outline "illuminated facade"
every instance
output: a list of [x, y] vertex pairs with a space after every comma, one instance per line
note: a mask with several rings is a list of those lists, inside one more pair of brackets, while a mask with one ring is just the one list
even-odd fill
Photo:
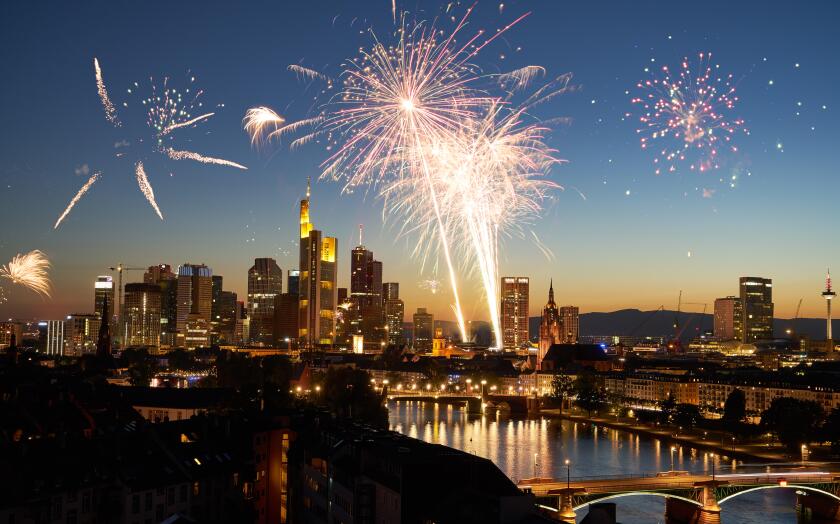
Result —
[[743, 337], [743, 309], [740, 297], [728, 296], [730, 297], [719, 298], [715, 300], [714, 309], [714, 338], [720, 341], [736, 340], [740, 341]]
[[157, 284], [161, 292], [160, 347], [165, 349], [177, 345], [177, 330], [178, 284], [177, 277], [168, 264], [160, 264], [149, 267], [144, 275], [144, 282], [148, 284]]
[[404, 342], [403, 337], [403, 328], [405, 308], [404, 302], [399, 297], [399, 283], [383, 283], [383, 295], [385, 326], [387, 337], [387, 343], [390, 345], [400, 345]]
[[96, 350], [96, 344], [101, 322], [100, 318], [98, 314], [73, 314], [68, 316], [65, 322], [65, 355], [72, 356], [81, 356], [87, 354], [94, 354]]
[[560, 343], [561, 337], [561, 328], [559, 311], [554, 300], [553, 280], [549, 289], [548, 301], [543, 309], [540, 326], [538, 353], [537, 365], [539, 370], [543, 359], [547, 353], [549, 348], [554, 344]]
[[[513, 350], [529, 345], [528, 309], [529, 297], [529, 277], [502, 277], [501, 282], [501, 326], [503, 338], [501, 348]], [[500, 341], [496, 341], [497, 347]]]
[[415, 350], [431, 351], [434, 335], [434, 318], [432, 314], [427, 312], [426, 308], [418, 308], [416, 313], [413, 316], [413, 324], [414, 346]]
[[176, 325], [177, 345], [192, 348], [209, 345], [209, 338], [212, 304], [212, 270], [205, 265], [195, 265], [187, 263], [178, 267], [177, 294], [177, 320]]
[[[95, 297], [94, 312], [102, 318], [104, 304], [106, 299], [109, 305], [109, 309], [113, 312], [115, 301], [115, 288], [112, 276], [98, 276], [94, 284], [95, 292]], [[110, 319], [107, 319], [113, 329], [114, 325], [114, 315], [112, 314]]]
[[126, 347], [136, 346], [151, 348], [155, 351], [159, 348], [160, 343], [161, 317], [161, 292], [159, 286], [154, 284], [136, 283], [125, 284], [124, 316], [122, 321], [125, 327], [126, 339]]
[[360, 244], [351, 251], [351, 275], [350, 300], [352, 307], [349, 311], [355, 314], [351, 321], [351, 330], [353, 334], [360, 334], [364, 336], [365, 343], [371, 347], [376, 347], [386, 339], [383, 297], [382, 270], [382, 263], [373, 258], [373, 253], [361, 244], [361, 225], [360, 227]]
[[64, 355], [64, 337], [65, 321], [61, 320], [47, 320], [38, 324], [43, 324], [46, 329], [46, 338], [45, 351], [47, 355], [60, 356]]
[[271, 345], [274, 341], [274, 316], [275, 298], [282, 293], [282, 271], [273, 258], [257, 258], [248, 272], [248, 316], [250, 320], [250, 341], [253, 343]]
[[758, 277], [740, 277], [740, 299], [743, 310], [743, 325], [742, 342], [751, 343], [760, 340], [773, 339], [773, 321], [774, 305], [772, 301], [772, 280]]
[[337, 239], [333, 237], [323, 237], [321, 231], [315, 230], [310, 218], [310, 188], [308, 184], [306, 198], [300, 201], [300, 265], [299, 338], [302, 346], [310, 348], [317, 344], [333, 344], [335, 337], [335, 323], [337, 300]]
[[562, 328], [561, 335], [561, 343], [566, 344], [577, 344], [579, 340], [579, 308], [576, 306], [563, 306], [559, 308], [560, 324]]

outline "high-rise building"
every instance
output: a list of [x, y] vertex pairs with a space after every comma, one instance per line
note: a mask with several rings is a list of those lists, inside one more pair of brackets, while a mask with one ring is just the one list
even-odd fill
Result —
[[424, 351], [431, 351], [434, 335], [434, 318], [432, 314], [427, 312], [426, 308], [418, 308], [416, 313], [413, 316], [413, 328], [414, 346], [415, 350]]
[[358, 317], [352, 303], [349, 298], [348, 288], [338, 288], [337, 297], [337, 305], [335, 321], [335, 333], [336, 331], [335, 343], [342, 346], [349, 346], [352, 341], [352, 336], [354, 329], [352, 321]]
[[205, 265], [195, 265], [186, 263], [178, 267], [177, 294], [177, 319], [176, 323], [177, 335], [177, 345], [190, 348], [210, 345], [209, 337], [212, 303], [212, 270]]
[[178, 342], [177, 337], [178, 284], [177, 277], [168, 264], [160, 264], [154, 266], [150, 266], [144, 276], [144, 283], [158, 285], [161, 291], [160, 348], [168, 348], [176, 346]]
[[273, 331], [275, 339], [274, 342], [277, 347], [290, 348], [297, 345], [297, 335], [299, 327], [298, 317], [299, 311], [299, 295], [290, 293], [284, 293], [276, 296], [274, 300], [274, 326]]
[[553, 281], [552, 279], [549, 290], [548, 300], [543, 310], [540, 325], [537, 362], [538, 369], [540, 369], [542, 361], [552, 345], [560, 343], [562, 330], [559, 311], [554, 299]]
[[65, 324], [64, 320], [49, 320], [43, 321], [46, 325], [46, 338], [45, 353], [49, 355], [60, 356], [64, 355], [64, 349], [65, 345], [64, 338], [64, 332]]
[[[109, 304], [109, 309], [113, 312], [113, 308], [115, 296], [115, 289], [112, 277], [107, 275], [105, 276], [98, 276], [94, 284], [95, 290], [95, 297], [94, 312], [102, 318], [103, 306], [106, 297]], [[106, 320], [113, 326], [114, 322], [113, 314], [111, 318]]]
[[399, 284], [394, 282], [383, 283], [383, 291], [382, 295], [384, 306], [385, 327], [387, 336], [387, 343], [390, 345], [402, 345], [403, 339], [404, 303], [399, 297]]
[[568, 306], [563, 306], [559, 308], [559, 314], [560, 324], [562, 328], [561, 335], [561, 343], [566, 344], [577, 344], [579, 340], [579, 307], [570, 305]]
[[219, 301], [218, 314], [211, 322], [217, 334], [219, 344], [238, 344], [242, 341], [237, 339], [237, 325], [242, 323], [239, 317], [239, 309], [237, 301], [237, 294], [229, 291], [222, 291]]
[[310, 348], [317, 344], [332, 344], [335, 338], [335, 323], [337, 300], [337, 239], [333, 237], [323, 237], [321, 231], [315, 230], [310, 218], [310, 187], [308, 182], [307, 187], [306, 198], [301, 200], [299, 217], [300, 227], [300, 292], [299, 337], [303, 346]]
[[219, 325], [221, 301], [221, 296], [223, 289], [223, 277], [220, 275], [212, 275], [212, 291], [211, 314], [211, 344], [217, 344], [220, 338], [219, 331]]
[[81, 356], [87, 354], [94, 354], [96, 349], [96, 343], [101, 323], [101, 320], [98, 314], [70, 314], [65, 321], [65, 355], [72, 356]]
[[715, 338], [720, 341], [737, 340], [742, 340], [743, 336], [743, 310], [741, 298], [733, 296], [716, 299], [714, 305], [714, 328], [713, 333]]
[[751, 343], [760, 340], [773, 339], [773, 320], [774, 306], [772, 300], [772, 280], [759, 277], [740, 277], [740, 298], [743, 310], [743, 327], [742, 342]]
[[274, 343], [274, 311], [275, 297], [282, 293], [282, 271], [273, 258], [257, 258], [248, 272], [248, 316], [250, 320], [250, 341], [257, 344], [270, 345]]
[[529, 298], [529, 277], [502, 277], [501, 282], [501, 327], [503, 340], [495, 342], [496, 346], [511, 350], [518, 349], [529, 344], [528, 310]]
[[296, 269], [290, 269], [287, 273], [287, 292], [291, 294], [298, 295], [300, 294], [300, 271]]
[[128, 347], [142, 347], [151, 348], [154, 353], [160, 347], [161, 313], [161, 293], [160, 288], [157, 284], [137, 283], [130, 283], [125, 285], [124, 314], [122, 321], [125, 327], [126, 340], [124, 344]]
[[360, 244], [351, 251], [351, 278], [350, 297], [356, 317], [351, 323], [353, 327], [353, 334], [362, 335], [365, 344], [370, 347], [377, 347], [385, 338], [385, 332], [382, 294], [383, 290], [382, 277], [382, 263], [373, 258], [373, 252], [367, 249], [361, 242], [361, 234], [362, 230], [360, 225]]

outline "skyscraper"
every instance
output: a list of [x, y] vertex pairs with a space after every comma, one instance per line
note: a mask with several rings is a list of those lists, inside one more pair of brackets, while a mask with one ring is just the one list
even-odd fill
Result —
[[548, 300], [543, 310], [540, 324], [539, 341], [537, 363], [538, 369], [540, 369], [542, 361], [551, 346], [554, 344], [560, 343], [562, 330], [559, 311], [554, 299], [553, 281], [552, 279], [549, 289]]
[[282, 293], [282, 271], [273, 258], [257, 258], [248, 272], [248, 316], [250, 320], [250, 342], [260, 344], [273, 344], [274, 340], [273, 330], [274, 322], [274, 300], [276, 296]]
[[306, 196], [300, 203], [300, 294], [299, 337], [303, 346], [310, 348], [317, 344], [332, 344], [335, 337], [337, 263], [337, 239], [333, 237], [323, 237], [321, 231], [315, 230], [310, 218], [310, 187], [308, 182]]
[[568, 306], [563, 306], [559, 308], [559, 314], [560, 324], [562, 328], [561, 335], [561, 343], [566, 344], [577, 344], [579, 340], [579, 307], [570, 305]]
[[125, 326], [126, 340], [124, 344], [129, 347], [136, 346], [151, 348], [153, 352], [157, 351], [160, 345], [161, 313], [161, 293], [160, 288], [157, 284], [137, 283], [125, 284], [124, 317], [122, 321]]
[[144, 283], [157, 285], [160, 289], [161, 294], [160, 333], [160, 347], [165, 349], [177, 345], [177, 318], [178, 298], [177, 276], [173, 273], [170, 265], [165, 264], [150, 266], [144, 274]]
[[186, 263], [178, 267], [177, 294], [177, 345], [192, 348], [209, 345], [209, 337], [212, 303], [212, 270], [205, 265], [195, 265]]
[[772, 280], [758, 277], [740, 277], [740, 298], [743, 310], [743, 327], [742, 342], [751, 343], [760, 340], [773, 339], [773, 320], [774, 306], [772, 300]]
[[64, 353], [65, 342], [64, 339], [64, 334], [65, 322], [62, 320], [46, 320], [46, 342], [45, 351], [47, 355], [62, 356]]
[[211, 343], [218, 343], [219, 337], [219, 325], [221, 301], [221, 296], [223, 289], [223, 277], [220, 275], [212, 275], [212, 292], [211, 315]]
[[300, 294], [300, 271], [296, 269], [290, 269], [287, 273], [287, 292], [291, 294], [298, 295]]
[[373, 252], [367, 249], [361, 242], [361, 234], [362, 230], [360, 225], [360, 244], [351, 251], [351, 276], [350, 299], [357, 318], [350, 322], [354, 327], [353, 334], [361, 334], [364, 338], [365, 346], [376, 347], [385, 339], [385, 332], [382, 294], [383, 290], [382, 277], [382, 263], [373, 258]]
[[299, 327], [298, 317], [299, 311], [299, 295], [290, 293], [278, 294], [274, 299], [274, 342], [277, 347], [290, 348], [297, 345], [297, 335]]
[[111, 276], [98, 276], [94, 284], [95, 290], [95, 303], [94, 312], [99, 315], [103, 321], [107, 321], [112, 325], [114, 321], [113, 317], [109, 319], [103, 319], [103, 307], [106, 297], [109, 304], [109, 309], [113, 311], [113, 308], [115, 293], [113, 280]]
[[404, 303], [399, 297], [399, 284], [392, 282], [383, 284], [383, 291], [382, 295], [384, 306], [385, 327], [387, 335], [387, 343], [390, 345], [400, 345], [404, 341], [402, 336], [404, 317]]
[[218, 318], [213, 320], [217, 323], [218, 341], [219, 344], [238, 344], [242, 341], [237, 338], [237, 325], [241, 325], [241, 319], [239, 315], [240, 310], [237, 300], [237, 294], [229, 291], [222, 291], [218, 311]]
[[413, 326], [414, 346], [415, 350], [424, 351], [430, 351], [432, 348], [432, 344], [434, 336], [434, 318], [432, 314], [427, 312], [426, 308], [418, 308], [416, 312], [413, 316]]
[[513, 351], [529, 344], [528, 312], [529, 294], [529, 277], [502, 277], [501, 282], [501, 325], [503, 341], [496, 341], [495, 346]]
[[730, 296], [716, 299], [714, 305], [714, 337], [718, 340], [722, 341], [735, 340], [742, 340], [743, 336], [743, 309], [740, 297]]

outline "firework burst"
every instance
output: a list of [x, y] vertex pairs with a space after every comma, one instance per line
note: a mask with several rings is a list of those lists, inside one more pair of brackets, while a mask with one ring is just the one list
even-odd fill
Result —
[[0, 277], [11, 281], [45, 297], [49, 297], [51, 293], [51, 285], [48, 272], [50, 267], [50, 262], [44, 253], [38, 250], [34, 250], [24, 254], [18, 254], [7, 264], [0, 267]]
[[697, 65], [692, 65], [688, 58], [684, 58], [677, 73], [673, 73], [667, 65], [660, 69], [661, 76], [653, 75], [649, 79], [641, 81], [636, 86], [642, 93], [632, 98], [631, 103], [640, 109], [638, 132], [642, 149], [658, 149], [658, 154], [654, 161], [656, 174], [676, 171], [680, 163], [688, 163], [690, 170], [705, 171], [718, 168], [721, 145], [732, 151], [738, 151], [733, 139], [739, 131], [749, 134], [742, 119], [731, 116], [738, 99], [732, 74], [721, 74], [718, 65], [712, 63], [712, 53], [699, 53]]
[[[131, 112], [134, 105], [141, 106], [146, 128], [138, 133], [139, 137], [131, 142], [124, 140], [118, 142], [124, 146], [133, 145], [139, 148], [146, 144], [151, 144], [151, 152], [175, 160], [190, 160], [202, 163], [232, 167], [245, 170], [246, 166], [224, 159], [208, 156], [192, 151], [176, 150], [171, 145], [174, 141], [178, 130], [196, 126], [206, 122], [216, 114], [212, 111], [205, 111], [202, 99], [204, 91], [194, 86], [195, 76], [190, 76], [186, 87], [182, 89], [171, 86], [168, 76], [159, 84], [151, 77], [147, 88], [136, 81], [127, 91], [128, 95], [138, 97], [139, 101], [122, 103], [123, 111]], [[115, 127], [122, 127], [115, 108], [108, 94], [98, 60], [94, 57], [94, 69], [97, 88], [107, 120]], [[142, 160], [137, 159], [134, 166], [135, 178], [139, 188], [158, 217], [164, 219], [155, 199], [154, 193]], [[54, 229], [58, 227], [78, 202], [90, 189], [93, 184], [102, 176], [100, 172], [95, 172], [73, 198], [55, 223]], [[116, 156], [121, 157], [126, 154], [121, 151]], [[147, 135], [150, 129], [152, 134], [151, 138]], [[125, 123], [136, 121], [132, 119]]]
[[[533, 158], [531, 148], [543, 145], [533, 143], [535, 127], [520, 127], [523, 113], [560, 92], [544, 85], [516, 111], [506, 109], [506, 96], [531, 84], [545, 70], [535, 65], [503, 76], [483, 74], [472, 62], [479, 52], [525, 16], [487, 36], [483, 30], [461, 39], [471, 7], [450, 32], [425, 22], [408, 23], [404, 15], [392, 45], [382, 42], [372, 32], [373, 46], [361, 49], [359, 56], [344, 61], [336, 81], [337, 89], [327, 88], [328, 98], [319, 113], [298, 128], [309, 126], [312, 130], [291, 143], [293, 147], [312, 142], [325, 144], [329, 155], [322, 165], [322, 176], [342, 182], [347, 193], [358, 187], [373, 188], [385, 201], [385, 215], [400, 218], [403, 232], [418, 232], [417, 251], [423, 264], [434, 251], [444, 259], [454, 300], [453, 309], [464, 341], [467, 336], [452, 256], [456, 248], [471, 253], [465, 258], [479, 267], [498, 345], [502, 340], [498, 320], [496, 247], [499, 233], [513, 227], [518, 210], [505, 211], [506, 206], [524, 206], [523, 201], [509, 195], [524, 190], [527, 176], [519, 177], [524, 162]], [[475, 212], [469, 216], [455, 213], [453, 206], [478, 204], [478, 197], [467, 202], [457, 193], [475, 191], [474, 183], [489, 191], [504, 189], [506, 198], [493, 194], [493, 200], [470, 208]], [[258, 123], [266, 119], [256, 114], [243, 122], [254, 143], [289, 133], [297, 123], [277, 128], [268, 135]], [[458, 170], [478, 157], [476, 169]], [[487, 84], [503, 91], [504, 96], [490, 94]], [[478, 166], [494, 170], [492, 174], [482, 171]], [[306, 79], [320, 78], [307, 73]]]

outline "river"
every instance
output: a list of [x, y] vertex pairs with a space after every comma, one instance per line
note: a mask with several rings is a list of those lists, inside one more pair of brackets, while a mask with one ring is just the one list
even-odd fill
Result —
[[[660, 472], [671, 469], [671, 449], [661, 440], [602, 427], [552, 418], [529, 418], [498, 415], [468, 415], [462, 408], [449, 405], [415, 401], [392, 401], [388, 404], [391, 429], [428, 442], [446, 445], [490, 459], [513, 480], [532, 477], [566, 477], [565, 459], [571, 460], [571, 478]], [[721, 507], [723, 524], [792, 524], [797, 522], [793, 489], [773, 489], [748, 493], [732, 499]], [[633, 496], [617, 499], [618, 522], [625, 524], [664, 523], [664, 498], [648, 496]], [[733, 462], [695, 449], [681, 448], [673, 453], [674, 468], [678, 470], [710, 471], [711, 460], [715, 460], [717, 473], [732, 472]], [[579, 513], [579, 521], [585, 514], [585, 510]]]

